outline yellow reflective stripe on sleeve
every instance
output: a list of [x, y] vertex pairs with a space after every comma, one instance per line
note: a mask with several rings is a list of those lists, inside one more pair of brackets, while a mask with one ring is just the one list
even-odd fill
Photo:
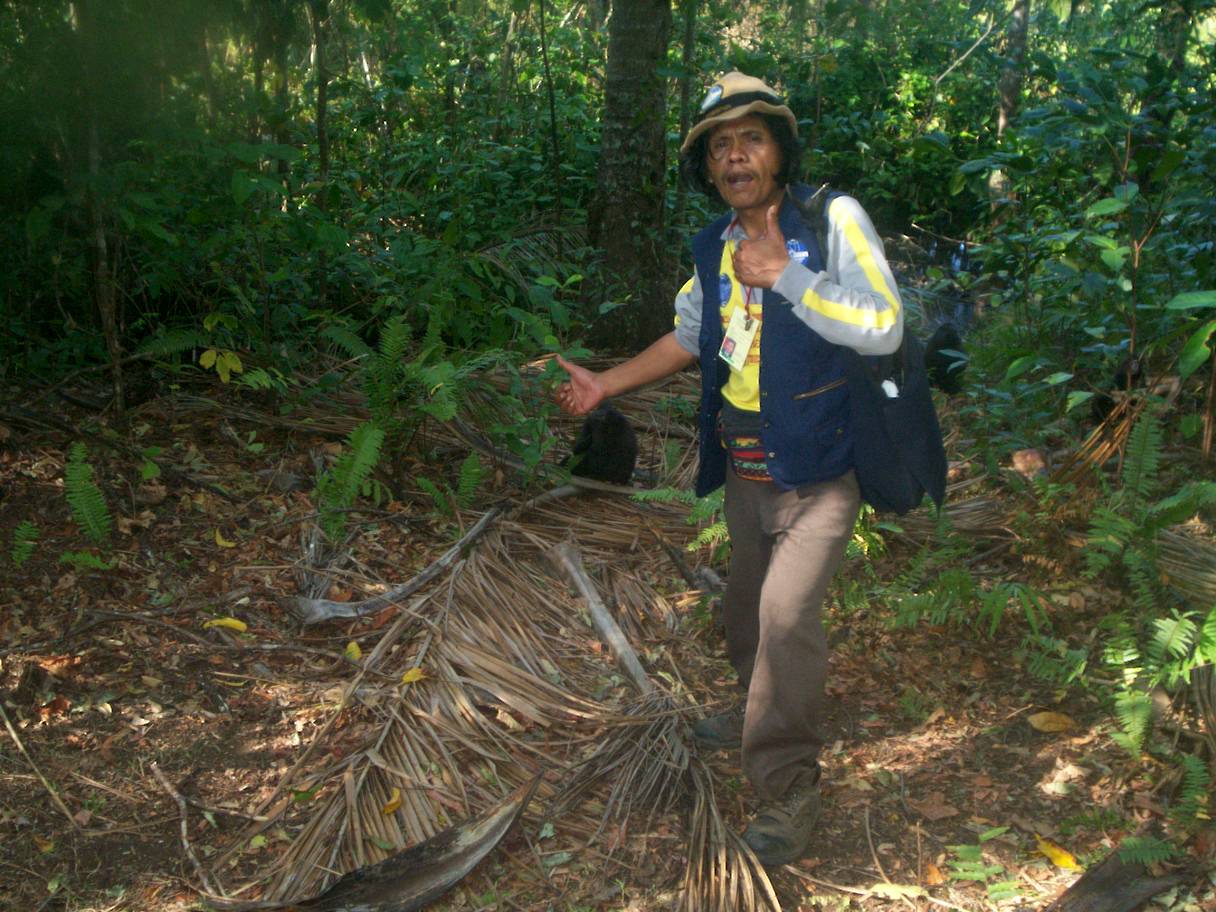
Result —
[[845, 216], [844, 225], [844, 234], [873, 289], [883, 295], [894, 312], [899, 310], [899, 301], [891, 291], [881, 272], [878, 268], [871, 249], [860, 227], [853, 218]]
[[678, 294], [690, 294], [695, 280], [695, 273], [694, 276], [689, 278], [681, 288]]
[[808, 291], [804, 296], [802, 304], [833, 320], [864, 328], [885, 329], [894, 325], [897, 319], [897, 313], [888, 308], [881, 311], [862, 309], [824, 299], [812, 291]]

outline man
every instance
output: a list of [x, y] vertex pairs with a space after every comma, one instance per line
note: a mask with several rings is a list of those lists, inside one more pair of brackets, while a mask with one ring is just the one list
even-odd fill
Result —
[[761, 802], [743, 837], [764, 864], [785, 864], [805, 855], [819, 811], [819, 753], [824, 740], [827, 646], [821, 616], [822, 601], [851, 534], [860, 501], [853, 465], [845, 348], [864, 354], [887, 354], [898, 349], [904, 324], [900, 299], [873, 225], [855, 199], [837, 196], [829, 206], [828, 251], [819, 251], [815, 225], [807, 225], [792, 197], [809, 197], [809, 188], [795, 184], [801, 157], [794, 114], [763, 81], [732, 71], [711, 87], [681, 148], [681, 176], [732, 210], [693, 237], [695, 273], [676, 298], [676, 328], [634, 358], [598, 374], [559, 358], [570, 379], [555, 394], [562, 409], [583, 415], [604, 400], [668, 376], [698, 361], [701, 369], [699, 496], [725, 483], [725, 514], [733, 547], [723, 610], [728, 655], [746, 691], [746, 702], [694, 725], [697, 742], [709, 748], [741, 747], [743, 768]]

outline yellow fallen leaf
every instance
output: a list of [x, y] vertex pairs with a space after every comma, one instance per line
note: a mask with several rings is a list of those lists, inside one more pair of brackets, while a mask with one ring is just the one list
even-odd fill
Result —
[[221, 627], [243, 633], [247, 631], [247, 624], [241, 620], [231, 617], [223, 617], [210, 620], [204, 623], [203, 628]]
[[1057, 733], [1067, 731], [1076, 726], [1075, 720], [1063, 713], [1045, 711], [1031, 715], [1027, 720], [1032, 727], [1041, 732], [1050, 733]]
[[384, 804], [381, 810], [383, 815], [390, 815], [400, 808], [402, 804], [400, 790], [401, 789], [394, 787], [389, 801]]
[[44, 854], [54, 851], [55, 845], [54, 839], [45, 839], [35, 834], [33, 836], [33, 840], [39, 851]]
[[353, 662], [358, 662], [362, 656], [362, 652], [360, 647], [356, 641], [352, 640], [347, 645], [344, 651], [344, 656], [349, 660]]
[[937, 886], [945, 883], [946, 879], [940, 868], [935, 864], [930, 862], [925, 865], [924, 879], [926, 883], [931, 886]]
[[1035, 834], [1036, 842], [1039, 852], [1048, 858], [1057, 867], [1067, 870], [1079, 870], [1080, 866], [1073, 855], [1055, 842]]
[[425, 677], [425, 673], [421, 667], [413, 667], [408, 670], [402, 675], [401, 682], [404, 684], [410, 684], [421, 680]]
[[218, 546], [222, 548], [236, 548], [236, 542], [229, 541], [222, 536], [218, 527], [216, 527], [214, 535], [215, 541]]

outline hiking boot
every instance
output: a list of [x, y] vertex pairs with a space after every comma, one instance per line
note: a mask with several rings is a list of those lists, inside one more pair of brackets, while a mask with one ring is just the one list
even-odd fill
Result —
[[711, 749], [725, 749], [741, 747], [745, 710], [745, 703], [741, 702], [725, 712], [698, 720], [692, 727], [693, 736], [698, 745]]
[[743, 835], [743, 839], [764, 866], [776, 866], [791, 863], [804, 856], [809, 846], [814, 828], [820, 814], [821, 804], [817, 772], [813, 777], [805, 775], [799, 778], [778, 801], [763, 804]]

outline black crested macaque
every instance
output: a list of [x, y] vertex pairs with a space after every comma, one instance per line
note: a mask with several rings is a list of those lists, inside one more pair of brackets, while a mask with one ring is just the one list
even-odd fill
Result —
[[962, 337], [956, 326], [946, 321], [936, 328], [926, 343], [924, 353], [925, 368], [931, 385], [948, 394], [957, 394], [962, 388], [963, 376], [968, 359], [963, 349]]
[[573, 475], [625, 486], [631, 482], [638, 454], [638, 446], [635, 433], [626, 417], [612, 405], [603, 404], [586, 416], [571, 453], [562, 463], [569, 466]]
[[1096, 393], [1091, 400], [1091, 417], [1096, 424], [1104, 422], [1116, 405], [1116, 397], [1111, 393], [1115, 391], [1125, 393], [1142, 384], [1144, 377], [1143, 364], [1139, 358], [1124, 357], [1109, 382], [1107, 390], [1102, 390]]

